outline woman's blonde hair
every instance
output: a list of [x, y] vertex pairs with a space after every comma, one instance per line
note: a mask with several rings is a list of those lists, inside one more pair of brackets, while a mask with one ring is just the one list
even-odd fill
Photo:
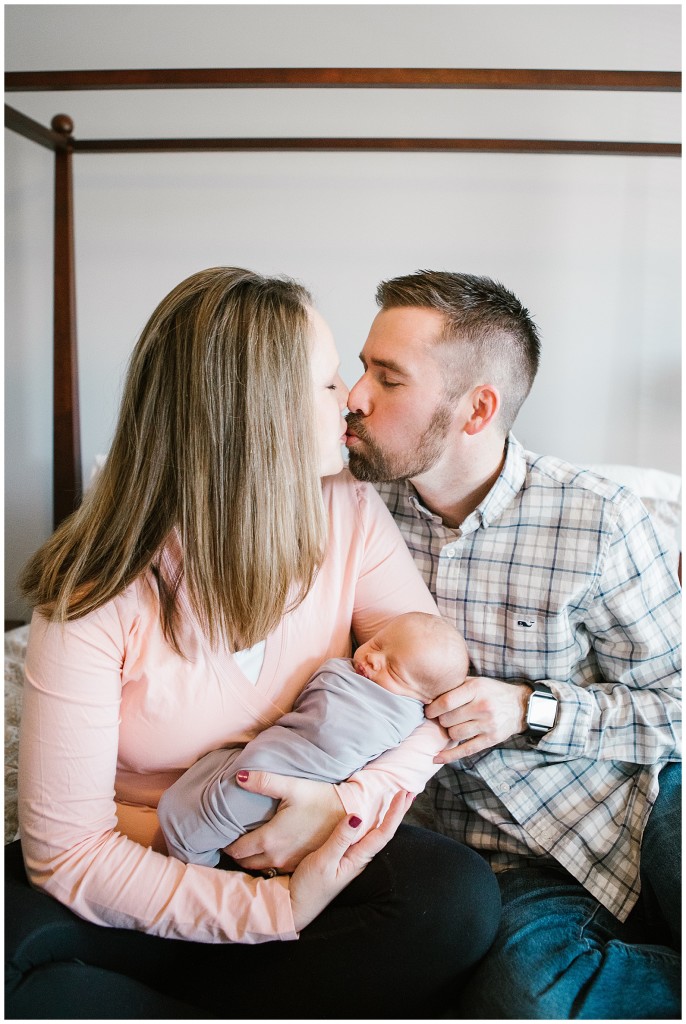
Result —
[[[84, 616], [118, 595], [141, 574], [151, 570], [158, 584], [162, 626], [169, 643], [181, 651], [175, 626], [178, 588], [184, 578], [191, 606], [213, 646], [221, 639], [235, 650], [249, 647], [268, 636], [288, 609], [297, 606], [309, 592], [323, 558], [326, 530], [320, 483], [310, 363], [309, 293], [296, 282], [229, 267], [203, 270], [182, 282], [160, 303], [144, 329], [131, 358], [113, 445], [100, 475], [80, 506], [28, 562], [20, 581], [25, 596], [53, 620], [64, 622]], [[173, 579], [163, 568], [160, 555], [173, 530], [177, 529], [184, 559]]]

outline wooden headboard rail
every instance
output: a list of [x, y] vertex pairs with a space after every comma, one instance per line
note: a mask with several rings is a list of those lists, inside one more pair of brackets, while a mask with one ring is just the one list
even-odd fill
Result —
[[[55, 153], [53, 400], [53, 522], [56, 527], [80, 502], [82, 485], [77, 366], [72, 156], [76, 153], [218, 151], [338, 151], [534, 153], [681, 156], [681, 146], [676, 143], [526, 139], [385, 138], [276, 138], [76, 139], [72, 119], [66, 114], [56, 114], [48, 128], [10, 106], [5, 106], [5, 126]], [[496, 69], [290, 68], [244, 69], [153, 69], [9, 72], [4, 75], [6, 92], [109, 90], [231, 88], [548, 90], [662, 92], [681, 92], [680, 72]]]

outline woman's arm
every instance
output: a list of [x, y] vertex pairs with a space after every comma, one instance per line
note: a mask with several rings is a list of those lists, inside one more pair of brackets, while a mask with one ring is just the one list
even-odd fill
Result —
[[131, 928], [158, 935], [204, 942], [257, 942], [297, 938], [287, 878], [265, 880], [179, 862], [132, 841], [118, 831], [114, 793], [118, 744], [122, 665], [128, 629], [112, 602], [101, 610], [62, 628], [34, 615], [27, 659], [27, 677], [20, 749], [20, 818], [23, 850], [30, 881], [87, 920], [108, 926]]
[[[291, 878], [259, 879], [235, 872], [184, 864], [131, 841], [117, 831], [114, 795], [121, 689], [120, 674], [121, 656], [115, 638], [122, 628], [111, 608], [61, 629], [35, 617], [27, 675], [27, 688], [21, 748], [21, 804], [22, 846], [30, 880], [85, 919], [101, 925], [134, 929], [166, 937], [196, 941], [257, 943], [277, 939], [293, 939], [353, 880], [392, 837], [409, 803], [408, 794], [399, 794], [379, 828], [368, 830], [356, 816], [341, 822], [316, 853], [304, 859]], [[45, 681], [48, 669], [55, 672], [52, 688]]]

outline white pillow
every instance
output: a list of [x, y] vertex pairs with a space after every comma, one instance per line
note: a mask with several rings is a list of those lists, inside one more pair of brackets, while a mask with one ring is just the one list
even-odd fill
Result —
[[650, 515], [659, 538], [673, 557], [676, 566], [682, 549], [682, 517], [681, 513], [682, 481], [680, 476], [660, 470], [623, 465], [601, 464], [592, 464], [584, 467], [595, 473], [628, 488], [638, 496]]

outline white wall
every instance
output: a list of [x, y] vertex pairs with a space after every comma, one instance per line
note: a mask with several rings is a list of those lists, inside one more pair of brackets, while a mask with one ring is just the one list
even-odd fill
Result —
[[[299, 277], [311, 287], [338, 340], [344, 376], [352, 383], [358, 372], [357, 356], [374, 313], [373, 291], [378, 279], [427, 267], [487, 274], [502, 280], [529, 306], [543, 334], [543, 368], [515, 429], [525, 445], [581, 462], [613, 462], [680, 470], [680, 163], [677, 159], [597, 156], [264, 153], [75, 156], [77, 287], [84, 468], [109, 444], [126, 359], [145, 320], [161, 297], [184, 276], [205, 266], [230, 263]], [[680, 7], [676, 5], [467, 6], [360, 5], [6, 6], [6, 69], [257, 66], [535, 67], [676, 70], [680, 67]], [[46, 124], [61, 110], [74, 117], [77, 137], [209, 134], [521, 136], [679, 141], [679, 97], [590, 93], [198, 90], [194, 91], [9, 95], [8, 102]], [[23, 615], [13, 582], [23, 561], [51, 530], [51, 154], [6, 131], [6, 617]]]

